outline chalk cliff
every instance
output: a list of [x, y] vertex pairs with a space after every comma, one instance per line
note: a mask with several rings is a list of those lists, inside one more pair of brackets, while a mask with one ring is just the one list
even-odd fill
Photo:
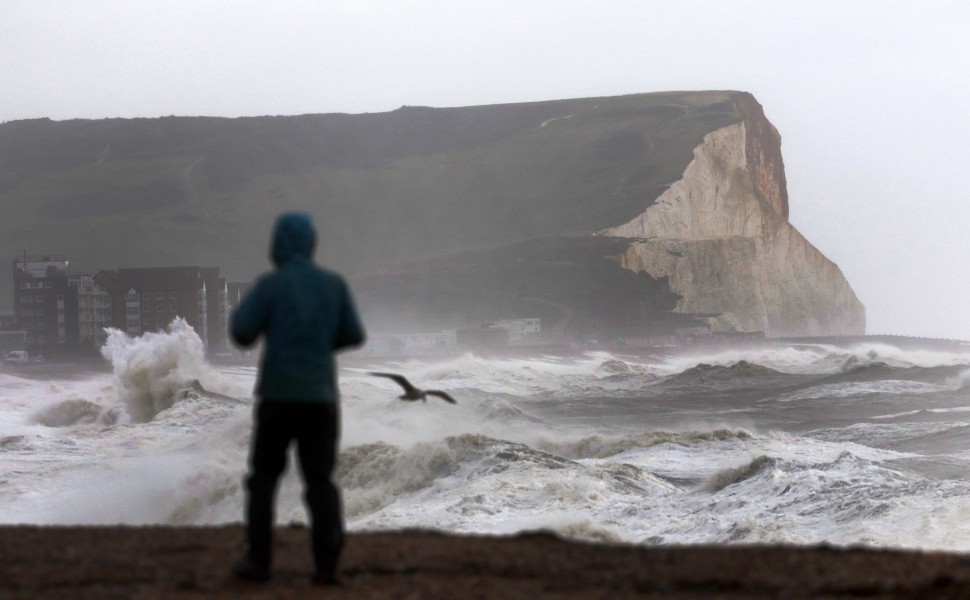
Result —
[[824, 256], [788, 222], [788, 201], [779, 137], [752, 96], [743, 93], [736, 101], [742, 121], [707, 133], [681, 177], [631, 221], [598, 231], [597, 235], [631, 239], [628, 248], [616, 258], [622, 267], [658, 278], [668, 278], [671, 291], [680, 296], [674, 311], [687, 314], [708, 314], [713, 331], [762, 331], [771, 336], [862, 334], [865, 330], [865, 311], [838, 267]]

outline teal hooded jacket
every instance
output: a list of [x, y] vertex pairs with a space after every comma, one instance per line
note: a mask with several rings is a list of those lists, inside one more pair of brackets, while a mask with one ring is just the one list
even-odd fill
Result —
[[258, 396], [265, 400], [289, 400], [313, 402], [336, 402], [338, 398], [334, 351], [364, 343], [365, 335], [347, 285], [339, 275], [314, 265], [312, 257], [316, 242], [316, 234], [310, 216], [299, 212], [280, 215], [275, 225], [271, 247], [271, 254], [276, 270], [259, 278], [232, 315], [231, 336], [242, 347], [252, 346], [261, 335], [266, 337], [256, 389]]

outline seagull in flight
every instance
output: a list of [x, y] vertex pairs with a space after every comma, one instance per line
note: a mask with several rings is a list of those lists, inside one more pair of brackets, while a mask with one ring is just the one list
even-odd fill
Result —
[[403, 376], [398, 374], [378, 372], [369, 373], [374, 376], [383, 377], [391, 379], [398, 383], [404, 390], [404, 394], [398, 397], [400, 400], [411, 401], [421, 400], [426, 402], [429, 395], [439, 397], [452, 404], [457, 404], [456, 400], [446, 392], [438, 390], [424, 390], [417, 388], [413, 385]]

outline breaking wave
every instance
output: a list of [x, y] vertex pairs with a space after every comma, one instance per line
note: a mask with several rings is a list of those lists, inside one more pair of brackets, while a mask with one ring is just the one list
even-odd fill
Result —
[[[814, 345], [642, 356], [601, 352], [530, 358], [463, 356], [377, 365], [355, 360], [341, 371], [343, 438], [337, 476], [343, 490], [348, 526], [352, 531], [420, 528], [498, 534], [540, 529], [591, 541], [650, 543], [854, 543], [970, 550], [970, 526], [964, 527], [970, 480], [960, 468], [970, 446], [966, 386], [970, 379], [967, 355], [911, 352], [865, 343], [852, 350]], [[251, 419], [249, 391], [256, 373], [250, 366], [215, 371], [203, 361], [201, 341], [185, 323], [174, 322], [167, 331], [133, 339], [114, 331], [105, 349], [114, 374], [45, 380], [0, 374], [0, 455], [10, 468], [0, 473], [0, 520], [5, 522], [214, 524], [241, 520]], [[459, 405], [399, 403], [395, 384], [366, 374], [374, 369], [402, 372], [418, 385], [449, 390]], [[291, 462], [278, 496], [277, 523], [306, 522], [299, 472]], [[107, 426], [112, 414], [123, 424], [129, 417], [135, 426]]]
[[32, 415], [31, 422], [50, 427], [66, 427], [78, 424], [96, 423], [100, 421], [110, 424], [117, 420], [117, 413], [88, 400], [80, 399], [70, 399], [45, 408]]
[[969, 386], [970, 386], [970, 369], [964, 369], [959, 374], [947, 379], [947, 385], [956, 390], [961, 390]]
[[344, 489], [347, 516], [353, 518], [376, 510], [408, 494], [413, 494], [430, 486], [438, 479], [452, 475], [462, 467], [467, 468], [465, 479], [478, 477], [507, 470], [513, 463], [528, 462], [550, 469], [564, 468], [571, 461], [515, 443], [502, 441], [480, 435], [467, 434], [447, 438], [439, 442], [418, 444], [406, 450], [386, 443], [369, 444], [349, 448], [342, 452], [337, 476]]
[[697, 383], [699, 381], [724, 381], [733, 379], [757, 377], [780, 374], [780, 371], [742, 360], [727, 366], [716, 365], [701, 363], [667, 379], [668, 382], [675, 382], [689, 384]]
[[763, 455], [756, 458], [746, 465], [736, 468], [730, 468], [717, 472], [707, 483], [704, 487], [705, 490], [711, 492], [718, 492], [729, 486], [748, 479], [760, 473], [776, 464], [776, 459]]
[[164, 332], [149, 332], [137, 337], [132, 337], [117, 329], [108, 329], [108, 337], [100, 353], [110, 361], [113, 367], [115, 388], [119, 399], [123, 402], [132, 421], [138, 423], [150, 422], [157, 414], [169, 408], [192, 387], [193, 383], [209, 377], [211, 371], [206, 364], [203, 342], [191, 326], [182, 318], [175, 318]]
[[537, 448], [576, 460], [591, 458], [609, 458], [631, 450], [648, 448], [661, 444], [672, 444], [687, 446], [708, 442], [729, 442], [752, 439], [752, 434], [742, 429], [718, 429], [710, 431], [672, 432], [658, 431], [635, 435], [617, 436], [592, 435], [573, 440], [559, 440], [541, 436], [535, 443]]

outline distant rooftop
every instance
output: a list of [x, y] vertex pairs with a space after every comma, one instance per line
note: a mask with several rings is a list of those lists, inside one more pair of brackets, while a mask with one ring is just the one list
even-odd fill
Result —
[[53, 255], [31, 256], [24, 254], [14, 259], [14, 270], [22, 272], [30, 277], [39, 278], [47, 277], [49, 269], [53, 268], [66, 274], [69, 267], [69, 262], [65, 256], [61, 255]]
[[152, 291], [197, 289], [204, 284], [203, 268], [197, 267], [149, 267], [147, 268], [131, 268], [118, 270], [118, 280], [121, 287], [127, 290], [132, 288], [142, 291]]

